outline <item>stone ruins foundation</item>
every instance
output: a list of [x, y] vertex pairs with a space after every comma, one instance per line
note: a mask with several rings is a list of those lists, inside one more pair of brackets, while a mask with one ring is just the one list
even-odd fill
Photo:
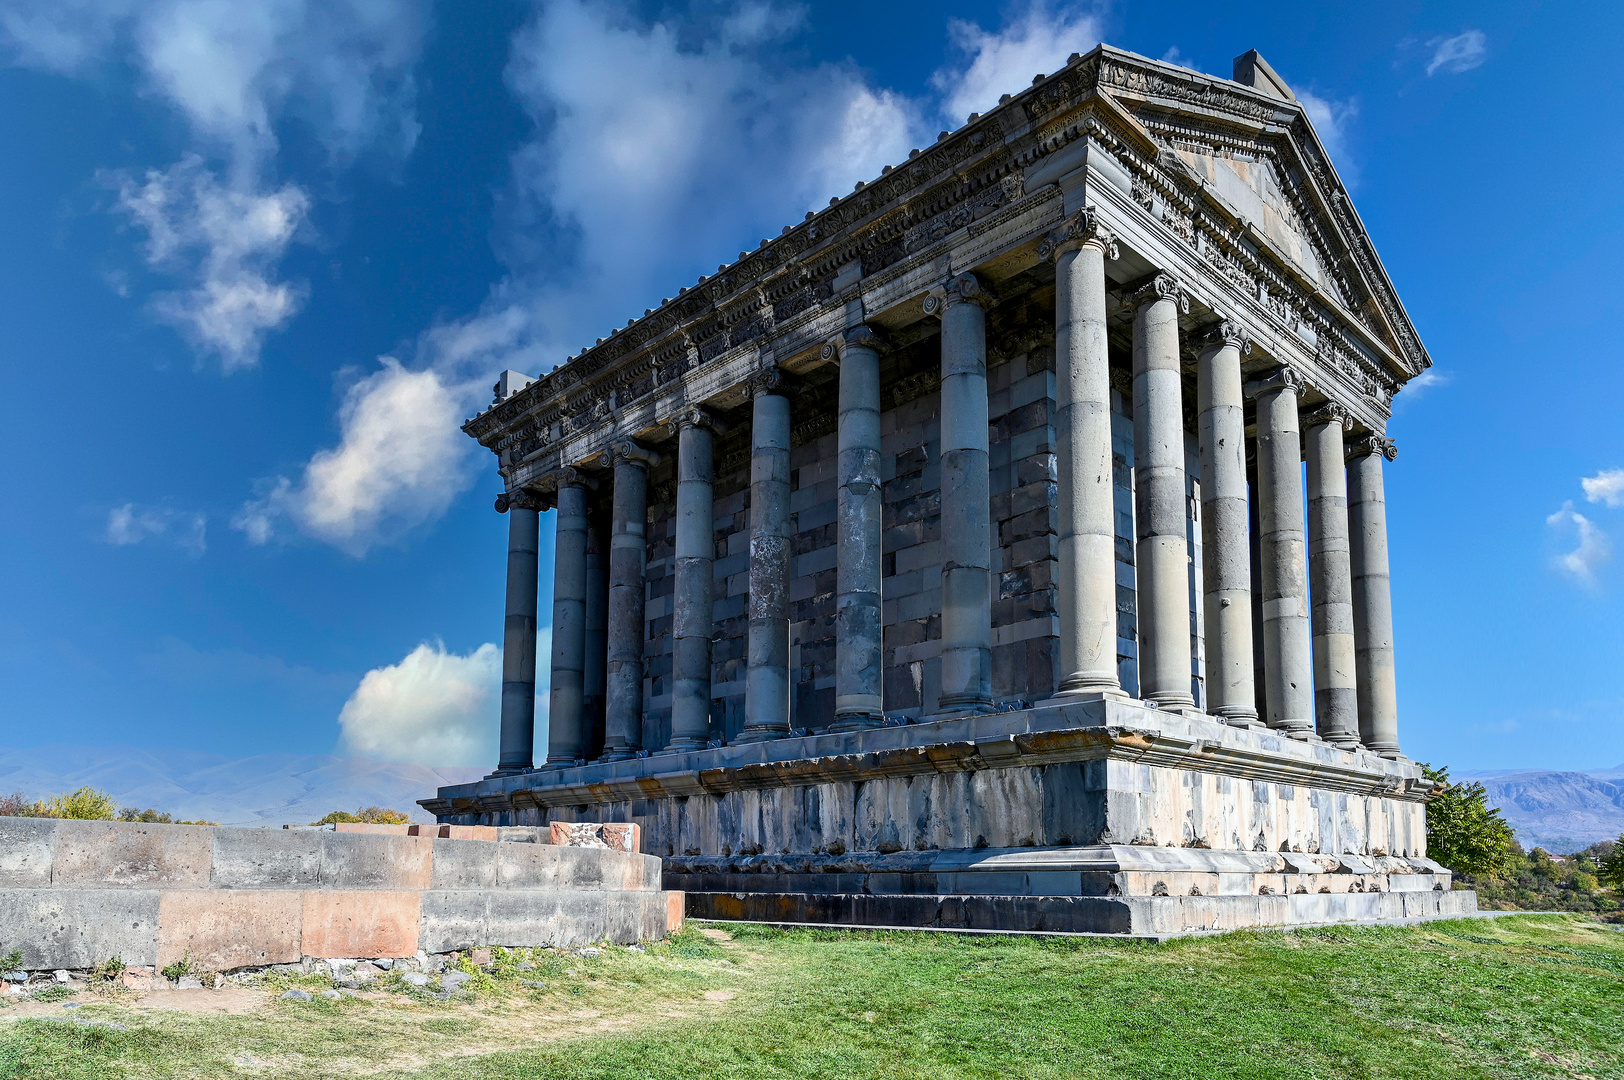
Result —
[[[1392, 395], [1431, 363], [1301, 105], [1254, 51], [1227, 81], [1101, 46], [968, 122], [537, 379], [504, 372], [495, 404], [463, 429], [497, 455], [510, 527], [501, 756], [492, 776], [421, 801], [445, 823], [637, 822], [693, 918], [1143, 933], [1472, 913], [1476, 901], [1425, 855], [1424, 806], [1435, 787], [1400, 750], [1383, 486]], [[549, 728], [544, 760], [533, 759], [539, 512], [556, 509]]]

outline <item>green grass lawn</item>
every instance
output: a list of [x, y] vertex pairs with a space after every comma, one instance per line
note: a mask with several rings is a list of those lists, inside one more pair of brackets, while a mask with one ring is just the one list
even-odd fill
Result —
[[123, 1025], [124, 1030], [0, 1014], [0, 1078], [412, 1076], [454, 1078], [929, 1077], [1291, 1078], [1624, 1077], [1624, 933], [1569, 915], [1438, 922], [1415, 928], [1351, 928], [1235, 934], [1157, 944], [1093, 939], [1006, 938], [727, 927], [732, 940], [714, 941], [693, 929], [645, 954], [612, 948], [596, 959], [557, 955], [542, 963], [545, 990], [525, 989], [503, 972], [466, 999], [440, 1004], [394, 994], [335, 1002], [265, 1001], [243, 1016], [156, 1012], [132, 1001], [91, 1002], [71, 1015]]

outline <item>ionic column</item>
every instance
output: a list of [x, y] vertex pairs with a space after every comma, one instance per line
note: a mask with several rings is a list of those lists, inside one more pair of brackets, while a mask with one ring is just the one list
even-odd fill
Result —
[[880, 391], [877, 334], [865, 325], [847, 330], [839, 346], [838, 473], [835, 721], [830, 731], [855, 730], [882, 724], [881, 582]]
[[1329, 402], [1307, 415], [1307, 488], [1315, 698], [1318, 735], [1326, 741], [1347, 749], [1359, 746], [1357, 680], [1344, 439], [1349, 414], [1341, 406]]
[[535, 495], [521, 490], [498, 496], [495, 505], [498, 512], [509, 513], [509, 530], [504, 637], [499, 763], [493, 775], [502, 776], [530, 771], [533, 765], [536, 652], [539, 512], [543, 503]]
[[1263, 620], [1266, 717], [1269, 726], [1294, 738], [1313, 739], [1312, 653], [1301, 480], [1301, 455], [1297, 402], [1304, 384], [1298, 373], [1284, 366], [1267, 377], [1247, 384], [1246, 392], [1257, 399], [1256, 421], [1259, 504], [1259, 539]]
[[[942, 316], [940, 410], [942, 639], [940, 712], [967, 714], [985, 712], [991, 709], [991, 567], [989, 445], [984, 305], [991, 299], [975, 275], [966, 272], [947, 283]], [[873, 527], [878, 535], [878, 514]]]
[[1059, 696], [1094, 693], [1121, 694], [1117, 663], [1117, 621], [1111, 415], [1104, 261], [1117, 258], [1116, 239], [1101, 230], [1097, 216], [1090, 207], [1080, 212], [1044, 243], [1054, 254], [1056, 269], [1056, 440], [1058, 520]]
[[1258, 722], [1254, 677], [1248, 487], [1246, 464], [1244, 403], [1240, 359], [1249, 346], [1239, 325], [1226, 320], [1211, 328], [1199, 355], [1197, 378], [1197, 424], [1201, 469], [1201, 509], [1204, 573], [1204, 610], [1208, 712], [1236, 726], [1255, 726]]
[[556, 528], [548, 746], [547, 765], [568, 766], [583, 757], [584, 727], [583, 709], [585, 690], [588, 509], [586, 479], [577, 469], [565, 468], [556, 473]]
[[614, 443], [611, 451], [614, 481], [609, 559], [606, 730], [603, 761], [621, 760], [635, 756], [641, 745], [643, 705], [647, 489], [647, 469], [659, 461], [659, 455], [627, 438]]
[[715, 544], [713, 478], [713, 434], [718, 422], [705, 411], [695, 408], [686, 410], [677, 420], [678, 442], [675, 542], [673, 695], [670, 751], [702, 749], [708, 744], [711, 697], [711, 637], [713, 630], [713, 567]]
[[1397, 458], [1393, 441], [1373, 434], [1354, 439], [1349, 449], [1348, 466], [1351, 574], [1358, 691], [1359, 733], [1366, 748], [1389, 758], [1402, 758], [1398, 742], [1396, 684], [1383, 474], [1383, 461]]
[[1159, 274], [1129, 299], [1135, 307], [1133, 346], [1133, 398], [1135, 445], [1136, 574], [1138, 601], [1141, 697], [1161, 707], [1193, 707], [1188, 572], [1190, 557], [1186, 533], [1184, 442], [1178, 327], [1178, 316], [1189, 305], [1171, 275]]
[[750, 521], [750, 545], [745, 724], [735, 742], [751, 742], [784, 737], [790, 729], [789, 666], [789, 599], [791, 542], [790, 492], [791, 410], [785, 376], [775, 367], [765, 368], [751, 379], [753, 392]]

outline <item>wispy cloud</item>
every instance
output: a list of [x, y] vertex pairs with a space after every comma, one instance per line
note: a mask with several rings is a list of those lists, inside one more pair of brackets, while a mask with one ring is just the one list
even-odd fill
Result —
[[1596, 571], [1611, 559], [1611, 544], [1608, 535], [1587, 518], [1575, 510], [1571, 501], [1566, 501], [1560, 509], [1547, 517], [1547, 525], [1556, 531], [1558, 535], [1572, 537], [1576, 543], [1573, 549], [1557, 556], [1554, 561], [1555, 567], [1583, 584], [1594, 586], [1597, 582]]
[[[1044, 0], [1033, 0], [1014, 15], [1000, 32], [989, 32], [976, 23], [958, 18], [948, 21], [948, 35], [956, 54], [955, 61], [936, 72], [931, 84], [941, 96], [941, 115], [952, 129], [964, 123], [969, 113], [989, 111], [1003, 94], [1014, 94], [1031, 85], [1035, 75], [1048, 75], [1063, 67], [1070, 53], [1089, 51], [1101, 41], [1100, 17], [1091, 9], [1068, 3], [1052, 7]], [[1174, 48], [1166, 59], [1178, 54]]]
[[1471, 70], [1481, 65], [1487, 58], [1487, 38], [1481, 30], [1469, 29], [1457, 35], [1432, 39], [1427, 44], [1435, 50], [1426, 67], [1426, 74], [1430, 77], [1437, 73], [1456, 74]]
[[1608, 469], [1600, 471], [1596, 476], [1581, 478], [1581, 484], [1588, 502], [1602, 504], [1610, 508], [1624, 508], [1624, 469]]
[[[129, 63], [146, 91], [167, 103], [185, 119], [194, 137], [194, 150], [172, 168], [112, 176], [119, 211], [148, 232], [148, 265], [183, 282], [183, 289], [153, 298], [159, 316], [179, 327], [201, 352], [218, 355], [227, 371], [255, 364], [265, 334], [284, 325], [297, 311], [303, 287], [274, 282], [272, 272], [311, 205], [303, 186], [269, 180], [278, 146], [277, 124], [288, 117], [302, 121], [340, 166], [370, 146], [395, 155], [409, 152], [418, 134], [411, 67], [420, 51], [427, 0], [261, 0], [231, 4], [214, 0], [9, 0], [0, 11], [0, 56], [15, 63], [71, 75], [91, 75], [101, 65]], [[127, 277], [114, 286], [124, 295]]]
[[148, 234], [146, 258], [150, 267], [175, 273], [191, 286], [185, 290], [157, 295], [153, 304], [160, 317], [181, 329], [201, 350], [218, 355], [226, 372], [256, 364], [265, 334], [284, 325], [297, 311], [305, 294], [303, 285], [272, 281], [273, 270], [306, 217], [310, 203], [304, 191], [291, 184], [264, 194], [228, 188], [192, 154], [167, 170], [150, 170], [139, 180], [127, 173], [109, 174], [108, 183], [116, 188], [119, 209]]
[[207, 516], [200, 512], [180, 511], [165, 507], [140, 506], [132, 502], [111, 509], [108, 513], [103, 536], [107, 543], [117, 546], [127, 546], [149, 541], [162, 541], [199, 556], [206, 550], [206, 532]]

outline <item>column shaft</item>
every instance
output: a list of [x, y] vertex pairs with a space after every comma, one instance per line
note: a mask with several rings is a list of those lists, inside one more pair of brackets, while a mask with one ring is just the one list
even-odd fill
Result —
[[1361, 739], [1367, 748], [1389, 758], [1400, 758], [1391, 600], [1383, 472], [1383, 459], [1392, 460], [1397, 454], [1391, 441], [1375, 435], [1356, 441], [1349, 464], [1349, 510], [1351, 541], [1351, 569], [1358, 686], [1359, 727]]
[[1303, 383], [1293, 370], [1285, 367], [1267, 379], [1249, 385], [1248, 390], [1256, 396], [1260, 550], [1267, 719], [1269, 726], [1296, 738], [1313, 738], [1312, 649], [1308, 602], [1299, 427], [1297, 401]]
[[539, 528], [539, 501], [525, 492], [502, 496], [497, 505], [509, 513], [509, 525], [499, 762], [495, 775], [506, 775], [527, 771], [533, 766]]
[[1168, 275], [1160, 275], [1136, 297], [1133, 348], [1133, 395], [1135, 448], [1136, 572], [1138, 603], [1141, 697], [1164, 707], [1193, 707], [1186, 498], [1184, 460], [1185, 451], [1178, 330], [1181, 301], [1177, 284]]
[[585, 609], [585, 647], [582, 737], [582, 756], [590, 760], [601, 755], [605, 736], [607, 681], [607, 638], [608, 592], [607, 523], [601, 510], [592, 508], [589, 502], [585, 567], [586, 592]]
[[609, 559], [606, 732], [603, 761], [615, 761], [634, 756], [642, 747], [647, 489], [647, 467], [659, 458], [652, 452], [626, 439], [614, 446], [614, 484]]
[[791, 408], [783, 375], [774, 367], [756, 374], [753, 382], [749, 585], [745, 725], [735, 741], [748, 742], [784, 737], [790, 729], [789, 663], [790, 493]]
[[713, 419], [698, 409], [689, 411], [679, 420], [675, 538], [673, 697], [670, 751], [703, 749], [709, 741], [711, 694], [713, 611], [713, 564], [715, 544], [713, 478]]
[[942, 317], [940, 402], [942, 642], [940, 711], [948, 713], [980, 713], [991, 709], [991, 565], [989, 449], [984, 290], [972, 273], [950, 281]]
[[1106, 320], [1105, 256], [1116, 249], [1110, 238], [1099, 235], [1092, 214], [1081, 215], [1073, 228], [1083, 231], [1087, 240], [1061, 247], [1056, 255], [1057, 461], [1060, 693], [1118, 693], [1115, 521], [1109, 365]]
[[551, 667], [547, 765], [568, 766], [584, 756], [583, 709], [585, 690], [587, 573], [587, 490], [579, 482], [559, 482], [557, 497]]
[[1206, 665], [1209, 713], [1241, 726], [1255, 725], [1258, 716], [1254, 689], [1249, 511], [1245, 451], [1245, 423], [1240, 358], [1245, 343], [1237, 325], [1221, 322], [1199, 357], [1197, 381], [1197, 420], [1200, 451]]
[[836, 669], [835, 721], [830, 730], [853, 730], [882, 724], [881, 580], [880, 389], [876, 334], [865, 325], [848, 330], [840, 347], [837, 474], [838, 480], [837, 529]]
[[1343, 439], [1347, 414], [1339, 407], [1330, 404], [1311, 413], [1307, 423], [1307, 487], [1315, 697], [1318, 734], [1327, 741], [1345, 748], [1358, 747], [1357, 681], [1346, 476]]

